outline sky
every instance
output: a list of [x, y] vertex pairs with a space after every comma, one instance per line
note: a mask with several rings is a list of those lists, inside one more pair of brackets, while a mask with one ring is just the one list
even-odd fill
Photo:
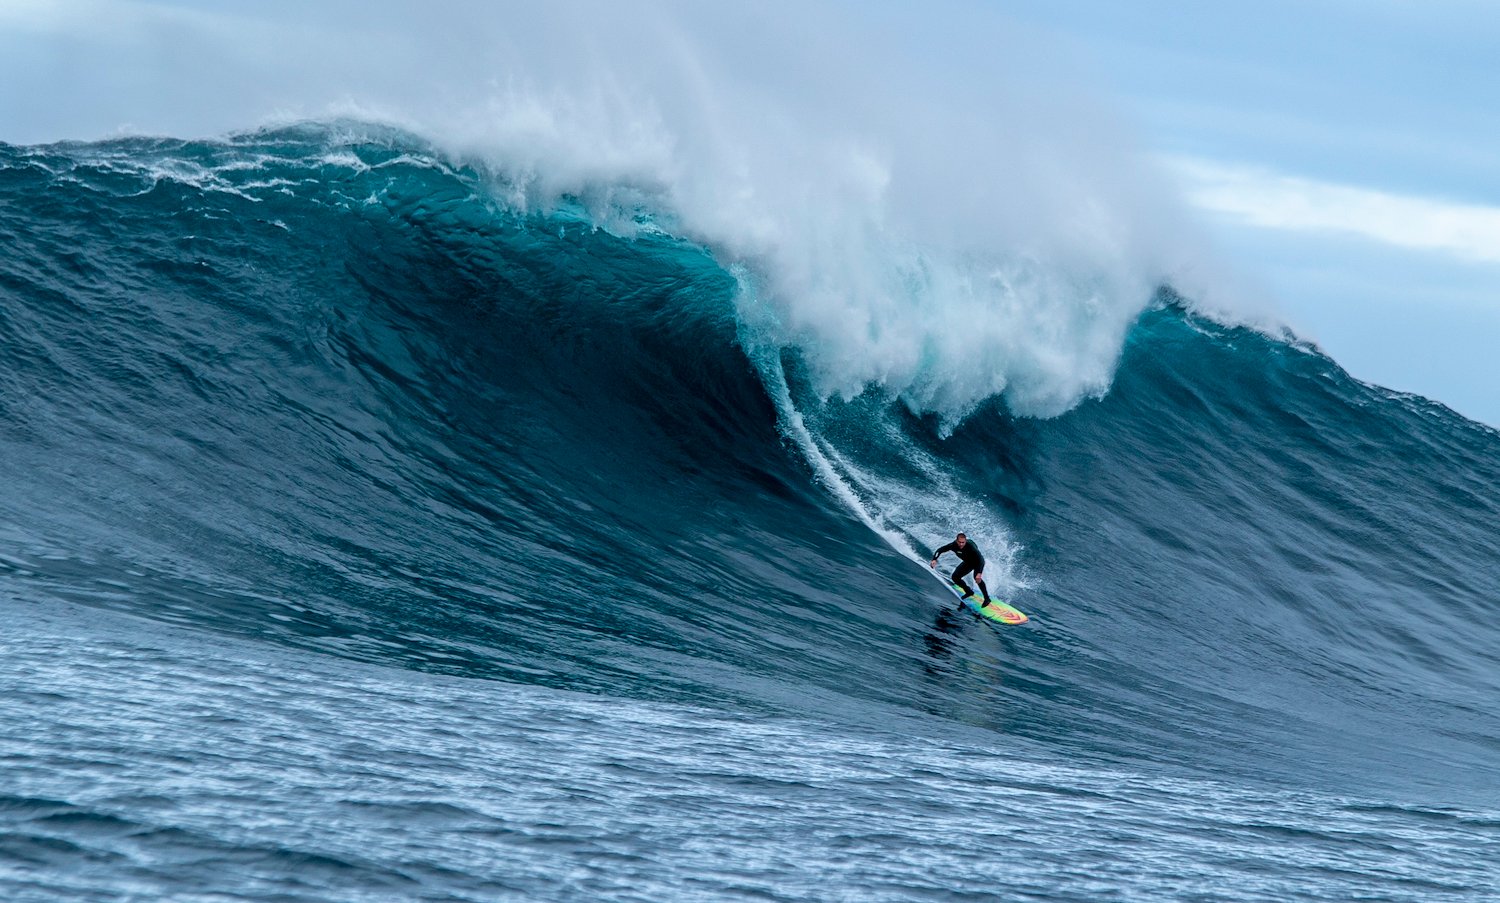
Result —
[[1230, 261], [1274, 294], [1284, 320], [1360, 379], [1439, 400], [1470, 418], [1500, 427], [1500, 52], [1500, 4], [1489, 0], [1282, 0], [1210, 4], [1141, 0], [1125, 3], [1052, 0], [1002, 4], [1011, 15], [1050, 30], [1089, 76], [1117, 99], [1142, 140], [1178, 178], [1183, 192]]
[[[1166, 173], [1224, 260], [1270, 300], [1282, 319], [1360, 379], [1437, 399], [1472, 419], [1500, 427], [1500, 141], [1500, 3], [1495, 0], [1279, 0], [1210, 4], [1180, 0], [971, 0], [1017, 28], [995, 53], [1011, 54], [1020, 42], [1055, 59], [1053, 70], [1074, 72]], [[407, 51], [390, 34], [362, 27], [364, 4], [164, 0], [0, 0], [0, 140], [21, 143], [164, 129], [188, 136], [255, 125], [204, 98], [233, 91], [241, 109], [276, 114], [296, 82], [340, 77], [332, 68], [339, 53], [399, 61]], [[416, 66], [369, 66], [366, 75], [388, 91], [398, 91]], [[431, 18], [463, 19], [464, 3], [436, 1], [422, 7]], [[445, 40], [480, 42], [496, 37], [478, 24], [445, 33]], [[324, 33], [283, 27], [308, 9], [318, 9]], [[348, 39], [330, 47], [325, 27], [345, 21]], [[235, 71], [222, 65], [230, 49], [243, 58]]]

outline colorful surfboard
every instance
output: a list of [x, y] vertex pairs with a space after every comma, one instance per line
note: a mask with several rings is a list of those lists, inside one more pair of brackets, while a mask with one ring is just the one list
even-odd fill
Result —
[[[973, 612], [987, 619], [1000, 624], [1014, 625], [1024, 623], [1029, 620], [1027, 615], [1012, 607], [998, 600], [992, 598], [990, 605], [981, 607], [983, 600], [981, 595], [977, 593], [965, 599], [961, 599], [962, 604]], [[959, 589], [950, 582], [946, 583], [955, 596], [960, 596]]]

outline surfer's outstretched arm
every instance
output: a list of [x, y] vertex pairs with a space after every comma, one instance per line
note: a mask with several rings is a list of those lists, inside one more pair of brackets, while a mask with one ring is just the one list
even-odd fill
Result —
[[935, 569], [937, 562], [941, 555], [948, 552], [956, 552], [956, 543], [951, 542], [935, 550], [931, 557], [930, 566]]

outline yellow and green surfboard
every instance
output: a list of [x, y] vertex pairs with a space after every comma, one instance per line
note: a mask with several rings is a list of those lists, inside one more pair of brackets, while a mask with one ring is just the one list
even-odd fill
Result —
[[983, 606], [982, 594], [977, 593], [967, 598], [962, 598], [959, 589], [948, 580], [948, 586], [955, 596], [960, 596], [962, 605], [980, 616], [998, 624], [1015, 625], [1024, 623], [1029, 620], [1028, 616], [1012, 606], [993, 598], [988, 606]]

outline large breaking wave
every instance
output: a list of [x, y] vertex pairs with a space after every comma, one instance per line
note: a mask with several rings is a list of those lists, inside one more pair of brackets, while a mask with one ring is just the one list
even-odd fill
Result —
[[[598, 205], [564, 190], [545, 205], [517, 201], [509, 172], [441, 152], [403, 132], [344, 121], [259, 132], [212, 143], [133, 139], [0, 150], [0, 358], [0, 447], [10, 475], [0, 493], [6, 580], [27, 599], [60, 598], [346, 656], [479, 677], [884, 723], [1000, 729], [1065, 754], [1150, 759], [1196, 769], [1366, 786], [1371, 778], [1473, 799], [1493, 789], [1496, 570], [1500, 437], [1437, 405], [1357, 383], [1313, 348], [1201, 317], [1168, 287], [1101, 302], [1074, 268], [978, 279], [948, 296], [930, 259], [860, 312], [805, 297], [774, 263], [683, 225], [681, 207]], [[958, 527], [977, 538], [993, 560], [991, 579], [1035, 620], [1003, 634], [942, 612], [950, 599], [916, 559]], [[1028, 290], [1061, 318], [1030, 313]], [[991, 322], [970, 332], [945, 317]]]

